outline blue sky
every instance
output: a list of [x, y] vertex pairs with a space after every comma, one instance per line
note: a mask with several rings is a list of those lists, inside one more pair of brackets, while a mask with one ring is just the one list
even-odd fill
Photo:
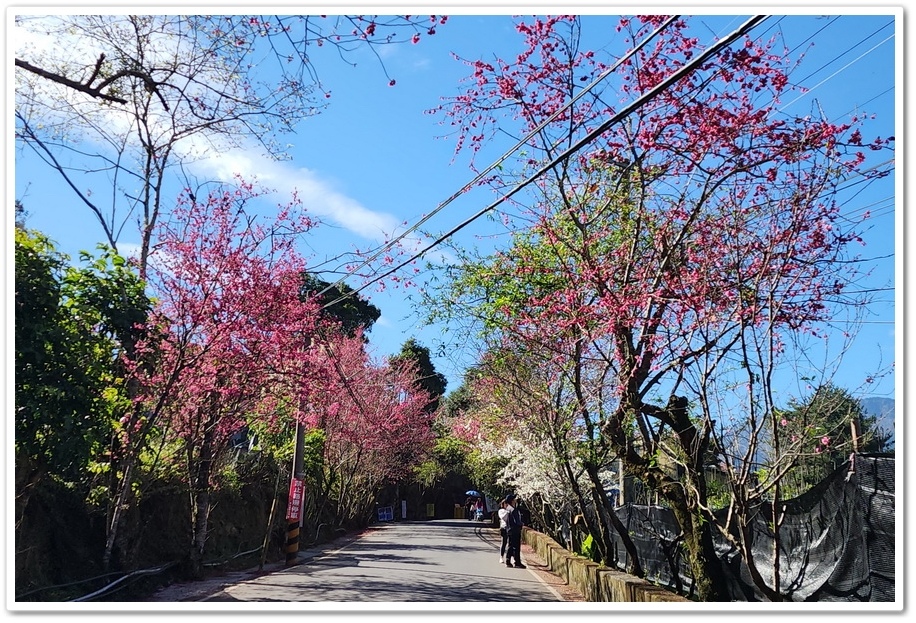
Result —
[[[292, 160], [275, 164], [255, 157], [253, 151], [229, 154], [200, 164], [197, 173], [203, 177], [242, 169], [259, 173], [258, 179], [279, 191], [275, 201], [281, 201], [294, 187], [304, 194], [307, 206], [324, 222], [308, 242], [318, 261], [354, 247], [367, 248], [423, 217], [474, 177], [463, 154], [453, 162], [454, 140], [441, 137], [449, 128], [437, 124], [442, 118], [425, 114], [445, 96], [456, 94], [469, 69], [451, 58], [451, 52], [467, 58], [513, 57], [521, 48], [510, 14], [522, 11], [524, 5], [484, 16], [472, 6], [452, 7], [442, 5], [435, 12], [450, 15], [448, 23], [416, 45], [391, 46], [381, 51], [385, 69], [366, 51], [351, 55], [355, 68], [328, 55], [316, 61], [324, 87], [332, 93], [328, 110], [301, 123], [290, 137]], [[902, 37], [895, 38], [892, 11], [868, 15], [851, 7], [824, 7], [822, 11], [856, 13], [833, 20], [815, 15], [789, 15], [778, 22], [790, 48], [810, 40], [815, 44], [798, 73], [829, 117], [836, 118], [860, 106], [878, 115], [873, 128], [881, 136], [900, 135], [894, 108], [903, 84], [896, 84], [895, 45], [902, 46]], [[902, 358], [895, 351], [902, 313], [895, 314], [895, 284], [900, 284], [900, 256], [893, 251], [900, 240], [900, 183], [892, 176], [864, 191], [850, 191], [850, 211], [869, 207], [875, 215], [861, 255], [884, 258], [871, 263], [875, 272], [860, 287], [877, 289], [876, 299], [835, 381], [840, 385], [856, 389], [877, 366]], [[71, 257], [103, 240], [100, 225], [49, 170], [25, 153], [13, 153], [8, 140], [8, 157], [15, 163], [9, 200], [21, 199], [30, 213], [27, 225], [48, 234]], [[422, 326], [422, 317], [401, 290], [364, 291], [384, 313], [371, 332], [371, 345], [377, 357], [396, 353], [410, 336], [432, 349], [436, 367], [448, 377], [450, 390], [459, 386], [464, 368], [474, 355], [448, 344], [442, 351], [442, 328]], [[435, 232], [448, 230], [494, 200], [487, 190], [474, 190], [454, 201], [424, 227]], [[616, 19], [589, 8], [583, 31], [586, 46], [621, 54], [623, 45], [614, 29]], [[703, 16], [685, 6], [680, 12], [693, 15], [703, 42], [736, 28], [750, 13], [733, 14], [727, 6], [702, 9]], [[485, 218], [460, 233], [461, 243], [476, 244], [495, 231]], [[874, 385], [870, 394], [894, 397], [893, 375]], [[485, 166], [509, 144], [495, 146], [478, 161]], [[811, 99], [786, 103], [806, 112]], [[137, 241], [128, 230], [121, 239], [127, 246]], [[773, 17], [758, 30], [767, 30], [779, 17]], [[780, 6], [780, 15], [794, 10]]]

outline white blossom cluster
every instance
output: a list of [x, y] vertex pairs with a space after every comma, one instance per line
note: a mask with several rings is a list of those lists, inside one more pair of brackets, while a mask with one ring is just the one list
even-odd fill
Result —
[[[547, 444], [539, 444], [513, 437], [509, 437], [499, 444], [484, 442], [478, 447], [483, 456], [506, 459], [508, 462], [498, 478], [498, 484], [515, 493], [525, 500], [532, 500], [536, 494], [557, 512], [575, 507], [575, 498], [571, 488], [554, 453]], [[577, 460], [573, 466], [583, 487], [587, 485], [585, 476]]]

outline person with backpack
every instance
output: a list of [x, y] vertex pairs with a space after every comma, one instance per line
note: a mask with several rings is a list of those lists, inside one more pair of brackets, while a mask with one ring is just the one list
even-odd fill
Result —
[[499, 560], [500, 564], [505, 562], [505, 556], [508, 545], [507, 514], [508, 516], [507, 503], [505, 499], [501, 499], [499, 503], [500, 507], [497, 512], [499, 523], [499, 527], [501, 538], [500, 556]]
[[[506, 509], [507, 541], [508, 547], [505, 557], [505, 563], [507, 567], [527, 568], [522, 562], [520, 557], [521, 535], [523, 523], [522, 517], [518, 507], [519, 498], [514, 494], [509, 494], [505, 499], [507, 504]], [[513, 557], [515, 562], [512, 562]]]

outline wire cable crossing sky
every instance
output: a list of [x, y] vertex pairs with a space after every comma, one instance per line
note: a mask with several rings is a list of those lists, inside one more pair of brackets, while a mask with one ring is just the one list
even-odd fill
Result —
[[[509, 192], [444, 234], [402, 263], [369, 281], [347, 295], [354, 296], [371, 285], [390, 276], [421, 257], [471, 223], [497, 207], [528, 186], [557, 165], [562, 162], [599, 137], [611, 127], [656, 97], [686, 75], [690, 74], [700, 65], [716, 54], [722, 49], [766, 19], [766, 16], [755, 16], [729, 35], [709, 48], [702, 54], [696, 57], [668, 78], [604, 122], [562, 153], [543, 166], [536, 172], [518, 184]], [[347, 298], [343, 296], [324, 306], [328, 307]]]
[[[380, 249], [338, 281], [329, 285], [316, 295], [320, 296], [342, 285], [347, 278], [354, 275], [393, 248], [400, 241], [416, 230], [469, 189], [475, 185], [508, 159], [511, 155], [527, 144], [527, 142], [559, 116], [571, 108], [574, 103], [593, 90], [597, 85], [620, 67], [623, 63], [634, 55], [680, 16], [672, 16], [649, 35], [639, 44], [600, 74], [565, 104], [537, 125], [498, 159], [488, 166], [458, 191], [441, 203], [432, 211]], [[389, 275], [417, 259], [449, 237], [439, 239], [410, 260], [385, 275]], [[356, 296], [357, 292], [351, 292], [325, 305], [324, 309], [352, 296]], [[374, 281], [359, 289], [364, 289]]]

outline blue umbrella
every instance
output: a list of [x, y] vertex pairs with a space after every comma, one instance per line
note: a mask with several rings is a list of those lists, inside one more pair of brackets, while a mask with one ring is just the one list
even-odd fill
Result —
[[475, 490], [470, 490], [466, 492], [466, 495], [474, 497], [483, 497], [482, 494]]

